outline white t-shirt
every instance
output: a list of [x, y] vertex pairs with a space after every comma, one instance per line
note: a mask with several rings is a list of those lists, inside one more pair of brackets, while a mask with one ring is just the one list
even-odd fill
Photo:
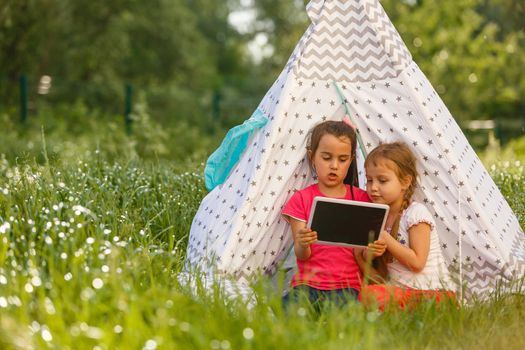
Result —
[[451, 280], [449, 272], [444, 262], [439, 240], [435, 227], [435, 223], [432, 215], [423, 204], [416, 202], [412, 202], [407, 209], [403, 211], [400, 221], [398, 233], [398, 241], [409, 248], [409, 228], [420, 223], [426, 223], [431, 226], [430, 241], [430, 248], [426, 264], [423, 270], [419, 272], [414, 272], [394, 258], [393, 262], [388, 264], [388, 268], [389, 276], [393, 283], [404, 287], [427, 290], [455, 290], [455, 287]]

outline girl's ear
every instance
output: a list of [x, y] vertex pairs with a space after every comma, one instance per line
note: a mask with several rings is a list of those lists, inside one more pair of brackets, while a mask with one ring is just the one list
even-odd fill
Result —
[[312, 158], [313, 154], [311, 150], [307, 150], [307, 155], [309, 160], [312, 161]]
[[413, 180], [412, 176], [410, 175], [406, 175], [402, 180], [402, 182], [401, 182], [403, 190], [405, 190], [409, 188]]
[[316, 172], [315, 163], [314, 165], [313, 156], [313, 152], [311, 150], [307, 150], [307, 154], [311, 168], [312, 168], [313, 172]]

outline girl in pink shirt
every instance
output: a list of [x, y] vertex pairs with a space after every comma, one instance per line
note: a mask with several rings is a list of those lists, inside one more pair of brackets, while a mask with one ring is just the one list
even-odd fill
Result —
[[[360, 266], [364, 261], [356, 261], [356, 257], [361, 260], [361, 253], [355, 252], [353, 248], [321, 244], [316, 243], [317, 233], [306, 226], [313, 201], [315, 196], [347, 199], [370, 202], [367, 192], [353, 186], [357, 179], [355, 161], [356, 135], [354, 129], [345, 121], [326, 121], [314, 127], [311, 132], [307, 152], [313, 169], [316, 173], [318, 182], [297, 192], [292, 196], [283, 209], [282, 214], [290, 222], [294, 243], [294, 250], [297, 260], [298, 271], [292, 278], [292, 291], [284, 298], [285, 305], [291, 298], [296, 301], [301, 293], [314, 305], [324, 300], [330, 300], [339, 305], [344, 304], [348, 300], [355, 300], [361, 288], [362, 277]], [[376, 241], [372, 248], [375, 256], [381, 255], [385, 250], [384, 242]], [[345, 184], [345, 179], [349, 180], [350, 184]]]

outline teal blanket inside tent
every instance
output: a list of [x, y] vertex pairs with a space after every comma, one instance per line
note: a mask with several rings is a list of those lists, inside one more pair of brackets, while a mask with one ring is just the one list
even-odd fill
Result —
[[268, 122], [268, 118], [257, 108], [252, 116], [242, 124], [230, 129], [218, 149], [208, 158], [204, 172], [205, 182], [206, 188], [210, 191], [217, 186], [223, 183], [233, 168], [240, 158], [248, 143], [248, 141], [253, 132], [263, 127]]

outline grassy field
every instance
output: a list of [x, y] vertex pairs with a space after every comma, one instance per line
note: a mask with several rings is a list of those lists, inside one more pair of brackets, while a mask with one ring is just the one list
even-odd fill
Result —
[[[218, 140], [201, 138], [195, 130], [183, 125], [177, 130], [164, 130], [148, 121], [130, 137], [116, 125], [109, 123], [103, 127], [88, 123], [72, 130], [59, 121], [42, 131], [37, 121], [23, 128], [11, 124], [0, 143], [0, 291], [0, 349], [290, 349], [372, 349], [377, 348], [400, 349], [443, 349], [523, 349], [525, 345], [522, 322], [525, 316], [525, 298], [521, 295], [496, 295], [489, 300], [461, 308], [423, 304], [413, 310], [380, 313], [365, 310], [358, 303], [339, 309], [327, 307], [319, 316], [301, 307], [292, 308], [286, 315], [281, 309], [279, 297], [262, 285], [257, 288], [258, 304], [249, 309], [242, 300], [224, 300], [219, 289], [212, 296], [201, 290], [195, 295], [176, 281], [183, 262], [187, 237], [192, 218], [205, 192], [202, 178], [202, 160]], [[521, 224], [525, 227], [525, 174], [522, 161], [514, 160], [489, 166], [492, 175], [518, 216]]]

